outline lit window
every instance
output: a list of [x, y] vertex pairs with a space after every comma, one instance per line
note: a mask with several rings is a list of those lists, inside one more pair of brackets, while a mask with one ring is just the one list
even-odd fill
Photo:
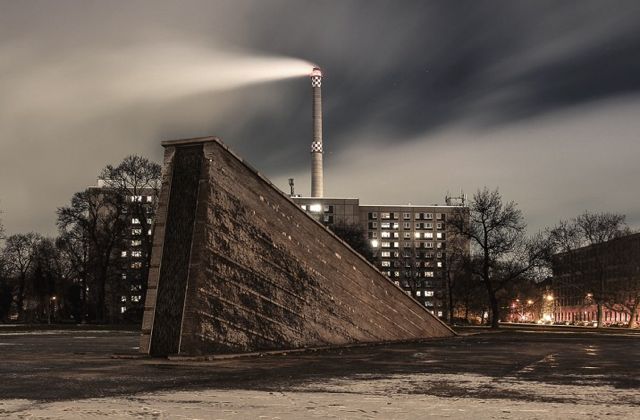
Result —
[[122, 251], [121, 253], [121, 257], [126, 257], [127, 255], [127, 251]]
[[425, 277], [434, 277], [434, 272], [432, 271], [426, 271], [425, 273]]
[[141, 296], [139, 295], [135, 295], [131, 296], [131, 302], [137, 303], [140, 302], [141, 298]]
[[382, 212], [384, 213], [380, 213], [380, 218], [383, 219], [390, 219], [390, 213], [386, 212]]
[[391, 266], [391, 262], [389, 261], [382, 261], [381, 264], [382, 267], [389, 267]]
[[444, 235], [442, 232], [437, 232], [436, 234], [436, 238], [439, 239], [443, 239]]
[[433, 237], [433, 233], [431, 232], [427, 232], [423, 234], [426, 239], [432, 239]]
[[150, 235], [148, 236], [152, 235], [152, 229], [150, 229], [147, 231], [147, 235]]
[[391, 257], [391, 253], [388, 251], [382, 251], [381, 253], [381, 257], [385, 258], [386, 256], [386, 258]]
[[437, 314], [438, 317], [442, 317], [443, 316], [443, 312], [442, 311], [438, 311]]
[[147, 224], [151, 225], [153, 221], [151, 218], [147, 218], [147, 220], [146, 218]]
[[420, 234], [421, 236], [420, 232], [415, 232], [414, 235], [416, 239], [420, 238]]
[[399, 223], [392, 223], [391, 225], [392, 229], [396, 229], [395, 230], [399, 229]]
[[121, 277], [123, 280], [126, 280], [127, 276], [124, 272], [123, 274], [122, 272]]
[[131, 242], [131, 246], [135, 247], [136, 246], [140, 246], [142, 245], [142, 241], [140, 240], [132, 240]]
[[131, 223], [134, 224], [140, 224], [140, 220], [137, 218], [132, 218]]
[[442, 248], [442, 244], [443, 243], [439, 242], [436, 244], [438, 249], [441, 249]]
[[380, 225], [382, 229], [390, 229], [391, 227], [391, 223], [389, 222], [382, 222]]
[[309, 210], [312, 212], [318, 213], [322, 211], [322, 205], [320, 204], [312, 204], [309, 206]]
[[421, 296], [421, 291], [417, 291], [416, 294], [417, 296]]
[[121, 302], [125, 302], [127, 301], [126, 296], [121, 296]]
[[390, 242], [382, 242], [381, 245], [382, 248], [389, 248], [391, 246]]
[[123, 306], [119, 309], [121, 310], [121, 314], [124, 314], [126, 312], [126, 308], [127, 307]]
[[306, 211], [307, 210], [307, 206], [305, 205], [301, 205], [301, 208]]
[[391, 233], [386, 231], [382, 231], [381, 234], [381, 238], [389, 238], [391, 237]]
[[137, 261], [139, 262], [134, 262], [131, 264], [131, 268], [134, 269], [138, 269], [142, 268], [142, 262]]
[[142, 252], [140, 251], [132, 251], [131, 254], [132, 257], [142, 257]]
[[440, 261], [437, 262], [437, 267], [441, 268], [442, 266], [442, 262]]
[[395, 248], [399, 248], [399, 242], [394, 242], [393, 245], [394, 243], [393, 247]]
[[142, 234], [142, 229], [138, 228], [135, 228], [131, 230], [131, 234], [134, 235], [138, 235]]
[[372, 240], [371, 241], [371, 245], [373, 248], [377, 248], [379, 244], [378, 240], [374, 239]]
[[147, 196], [147, 202], [152, 202], [153, 200], [153, 196]]
[[395, 271], [394, 274], [395, 277], [399, 277], [400, 276], [400, 272], [399, 271]]
[[425, 296], [428, 297], [432, 297], [434, 296], [434, 292], [432, 291], [425, 291]]

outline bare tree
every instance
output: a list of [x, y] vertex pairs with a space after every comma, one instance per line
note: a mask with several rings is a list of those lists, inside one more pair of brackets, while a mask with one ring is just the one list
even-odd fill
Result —
[[124, 229], [126, 225], [122, 217], [123, 205], [123, 197], [116, 192], [110, 190], [94, 189], [88, 189], [74, 194], [69, 206], [58, 208], [58, 227], [62, 236], [74, 232], [81, 232], [88, 245], [88, 271], [93, 284], [94, 295], [96, 306], [96, 316], [99, 321], [106, 321], [106, 286], [116, 260], [115, 252], [121, 243]]
[[61, 230], [60, 234], [56, 240], [56, 246], [60, 252], [62, 265], [61, 266], [62, 276], [70, 281], [74, 285], [69, 285], [74, 291], [67, 290], [67, 295], [71, 294], [67, 300], [70, 306], [69, 312], [77, 322], [85, 322], [88, 310], [87, 290], [88, 286], [90, 261], [89, 260], [89, 243], [83, 230], [77, 224], [69, 227], [65, 230]]
[[5, 261], [11, 274], [17, 280], [17, 286], [14, 295], [14, 299], [16, 304], [18, 319], [22, 321], [24, 318], [24, 306], [28, 276], [34, 259], [36, 245], [42, 240], [41, 236], [32, 232], [25, 234], [16, 234], [9, 236], [6, 240], [5, 247], [3, 252]]
[[499, 328], [500, 312], [498, 293], [517, 278], [541, 265], [546, 248], [543, 236], [538, 235], [528, 240], [525, 235], [526, 226], [521, 212], [514, 201], [504, 203], [498, 190], [490, 191], [487, 187], [475, 193], [469, 208], [469, 220], [467, 224], [461, 214], [456, 215], [451, 222], [459, 234], [470, 239], [472, 248], [472, 257], [476, 257], [479, 263], [470, 265], [474, 275], [481, 277], [487, 292], [491, 314], [491, 327]]
[[55, 244], [54, 240], [47, 238], [43, 238], [35, 247], [28, 293], [29, 297], [36, 303], [29, 312], [29, 319], [34, 320], [52, 322], [52, 313], [54, 301], [58, 299], [57, 292], [63, 288], [62, 264], [59, 251]]

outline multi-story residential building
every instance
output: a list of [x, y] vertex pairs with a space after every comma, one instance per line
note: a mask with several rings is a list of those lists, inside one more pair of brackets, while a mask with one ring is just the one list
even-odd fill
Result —
[[640, 304], [640, 233], [625, 236], [602, 243], [583, 247], [571, 251], [558, 254], [554, 257], [552, 286], [553, 294], [553, 320], [558, 323], [577, 324], [596, 324], [598, 319], [598, 305], [601, 309], [603, 325], [613, 325], [626, 324], [633, 318], [637, 324], [640, 320], [638, 312]]
[[[355, 224], [360, 226], [370, 242], [374, 255], [374, 264], [378, 269], [440, 318], [446, 315], [446, 277], [448, 269], [457, 269], [457, 267], [447, 267], [447, 252], [452, 251], [446, 246], [456, 233], [449, 222], [455, 217], [467, 217], [468, 209], [464, 204], [423, 206], [415, 205], [361, 205], [358, 198], [321, 198], [292, 196], [293, 200], [312, 216], [325, 225], [332, 225], [338, 223]], [[469, 240], [456, 241], [456, 246], [461, 247], [463, 252], [469, 252]]]
[[[119, 215], [123, 227], [118, 233], [117, 243], [113, 252], [116, 263], [112, 265], [108, 281], [105, 288], [105, 298], [107, 315], [111, 321], [124, 320], [133, 321], [141, 318], [143, 310], [148, 270], [149, 253], [151, 248], [151, 237], [157, 199], [157, 190], [145, 188], [134, 191], [119, 191], [121, 208]], [[105, 190], [116, 191], [102, 180], [98, 180], [98, 185], [89, 189], [95, 192], [96, 199], [103, 199]]]

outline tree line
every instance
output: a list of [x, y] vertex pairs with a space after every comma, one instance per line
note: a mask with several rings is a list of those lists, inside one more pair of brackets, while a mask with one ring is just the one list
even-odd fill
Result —
[[[116, 312], [122, 293], [135, 291], [140, 297], [135, 305], [130, 306], [123, 319], [139, 321], [142, 312], [152, 245], [151, 222], [154, 217], [159, 193], [161, 166], [141, 156], [129, 156], [117, 165], [107, 165], [100, 173], [102, 188], [88, 188], [73, 195], [68, 205], [57, 209], [58, 237], [50, 238], [32, 232], [6, 236], [0, 219], [0, 238], [4, 239], [0, 254], [0, 322], [13, 318], [25, 322], [44, 322], [60, 320], [113, 322], [124, 317]], [[447, 221], [456, 234], [448, 236], [443, 264], [444, 298], [449, 322], [479, 314], [481, 319], [487, 318], [491, 326], [498, 327], [512, 298], [538, 295], [540, 281], [550, 277], [554, 270], [564, 274], [553, 279], [557, 285], [564, 285], [585, 296], [585, 303], [596, 304], [598, 325], [602, 327], [605, 308], [631, 314], [631, 327], [640, 305], [640, 247], [614, 241], [633, 233], [626, 225], [624, 215], [586, 212], [570, 220], [561, 220], [554, 226], [528, 236], [524, 216], [514, 201], [505, 201], [498, 190], [484, 188], [476, 191], [467, 207], [460, 207]], [[371, 261], [374, 257], [361, 227], [338, 224], [330, 228]], [[122, 249], [128, 249], [136, 245], [140, 251], [133, 279], [130, 270], [123, 269]], [[607, 244], [608, 252], [600, 252], [602, 244]], [[137, 222], [134, 230], [131, 225], [132, 220]], [[129, 286], [137, 289], [122, 291]]]
[[[555, 287], [565, 287], [570, 294], [584, 296], [575, 306], [594, 304], [597, 308], [597, 325], [602, 328], [605, 308], [629, 314], [629, 327], [634, 327], [640, 301], [640, 250], [638, 245], [630, 246], [622, 239], [634, 233], [626, 224], [624, 215], [604, 212], [594, 213], [588, 211], [570, 220], [561, 220], [556, 224], [532, 235], [526, 235], [526, 224], [522, 212], [514, 201], [505, 202], [498, 190], [490, 190], [486, 187], [477, 191], [469, 204], [468, 217], [461, 208], [450, 222], [459, 238], [470, 240], [470, 250], [464, 249], [454, 243], [448, 244], [446, 277], [449, 302], [450, 320], [456, 307], [463, 307], [466, 311], [488, 310], [490, 326], [497, 328], [510, 301], [517, 296], [531, 296], [538, 292], [537, 300], [530, 303], [541, 306], [539, 283], [551, 277]], [[564, 275], [551, 275], [567, 272], [570, 276]]]
[[[47, 322], [65, 320], [80, 322], [113, 322], [124, 319], [139, 320], [143, 306], [151, 247], [151, 222], [155, 214], [161, 171], [161, 166], [144, 157], [131, 155], [117, 165], [107, 165], [99, 174], [99, 187], [90, 187], [74, 194], [67, 205], [57, 209], [57, 237], [46, 237], [34, 232], [3, 235], [4, 242], [0, 251], [0, 323], [11, 319], [23, 322]], [[118, 301], [123, 290], [129, 287], [132, 279], [125, 278], [121, 250], [128, 248], [126, 241], [134, 241], [140, 248], [141, 261], [137, 276], [140, 299], [129, 314], [117, 313]], [[132, 236], [130, 221], [135, 219], [140, 234]], [[144, 201], [139, 197], [153, 197]]]

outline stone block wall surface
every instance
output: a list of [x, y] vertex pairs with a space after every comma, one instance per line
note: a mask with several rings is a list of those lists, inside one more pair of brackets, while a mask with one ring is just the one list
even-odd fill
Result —
[[[178, 156], [183, 148], [195, 142], [202, 146], [202, 161], [186, 280], [178, 353], [195, 355], [409, 340], [455, 335], [450, 329], [319, 223], [312, 219], [285, 195], [216, 139], [164, 142], [168, 154]], [[171, 327], [157, 323], [166, 301], [148, 299], [144, 323], [151, 324], [150, 335], [162, 334]], [[169, 244], [164, 243], [159, 278], [160, 282], [182, 281], [163, 274]], [[172, 188], [170, 202], [183, 192]], [[175, 159], [164, 163], [174, 165], [166, 174], [176, 170]], [[156, 356], [173, 352], [152, 352]], [[150, 273], [149, 285], [154, 282]]]

